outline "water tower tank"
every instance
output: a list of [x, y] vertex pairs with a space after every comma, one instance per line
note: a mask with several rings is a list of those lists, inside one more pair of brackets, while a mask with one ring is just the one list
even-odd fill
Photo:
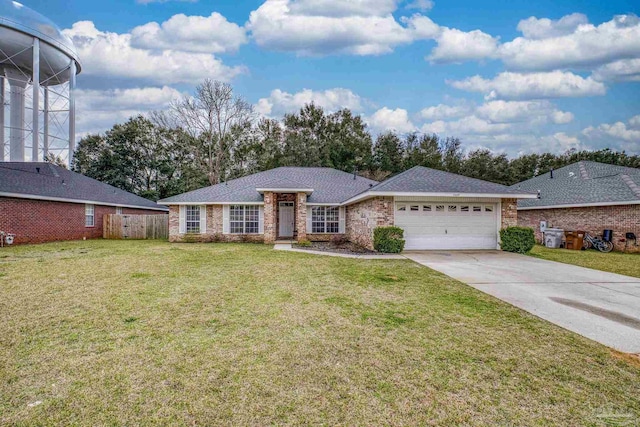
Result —
[[0, 161], [39, 161], [50, 153], [63, 157], [67, 156], [71, 163], [75, 140], [75, 110], [74, 93], [76, 76], [81, 68], [73, 43], [52, 21], [18, 2], [9, 0], [0, 0], [0, 102]]

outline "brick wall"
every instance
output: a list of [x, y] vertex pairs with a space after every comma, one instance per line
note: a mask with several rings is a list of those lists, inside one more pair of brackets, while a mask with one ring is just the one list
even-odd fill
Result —
[[394, 206], [393, 197], [375, 197], [346, 207], [346, 235], [347, 239], [366, 248], [373, 249], [373, 231], [376, 227], [383, 226], [390, 226], [394, 224]]
[[[208, 205], [206, 210], [207, 216], [207, 229], [205, 233], [197, 234], [179, 234], [179, 206], [174, 205], [170, 206], [169, 221], [169, 242], [250, 242], [261, 243], [265, 242], [265, 234], [250, 234], [246, 235], [228, 234], [223, 234], [223, 205]], [[265, 222], [265, 231], [266, 229], [266, 220]]]
[[[83, 204], [0, 197], [0, 230], [11, 233], [16, 234], [15, 244], [40, 243], [52, 241], [77, 240], [84, 239], [101, 238], [103, 233], [103, 214], [116, 214], [116, 207], [95, 205], [94, 212], [94, 227], [85, 227], [85, 205]], [[129, 208], [123, 208], [123, 214], [165, 214], [165, 212], [153, 210], [140, 210]]]
[[627, 244], [623, 240], [627, 232], [632, 232], [640, 237], [640, 205], [624, 205], [616, 206], [572, 208], [529, 210], [518, 210], [518, 225], [533, 228], [538, 242], [542, 242], [543, 236], [539, 229], [540, 221], [545, 220], [554, 227], [575, 231], [586, 231], [593, 235], [601, 235], [604, 229], [614, 230], [613, 240], [616, 251], [640, 252], [640, 248], [631, 241]]
[[272, 192], [265, 192], [263, 197], [264, 205], [264, 243], [268, 244], [275, 243], [277, 236], [277, 195]]
[[505, 228], [518, 225], [517, 199], [509, 198], [503, 198], [501, 201], [501, 228]]
[[306, 228], [307, 224], [307, 193], [301, 192], [296, 194], [296, 234], [298, 242], [308, 239]]

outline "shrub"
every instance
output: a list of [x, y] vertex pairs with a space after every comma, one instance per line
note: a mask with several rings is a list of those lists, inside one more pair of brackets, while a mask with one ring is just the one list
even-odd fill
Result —
[[535, 245], [535, 240], [533, 228], [521, 227], [517, 227], [509, 227], [500, 231], [501, 243], [501, 247], [503, 251], [525, 254], [532, 250]]
[[340, 234], [335, 234], [337, 235], [333, 235], [330, 240], [333, 245], [337, 246], [341, 246], [347, 243], [348, 241], [346, 237], [344, 235]]
[[378, 227], [374, 229], [374, 249], [379, 252], [384, 253], [400, 253], [404, 249], [405, 241], [403, 237], [404, 232], [401, 228], [393, 226], [388, 226], [386, 227]]
[[303, 239], [298, 242], [297, 245], [303, 247], [310, 247], [312, 245], [311, 241], [307, 240], [308, 239]]

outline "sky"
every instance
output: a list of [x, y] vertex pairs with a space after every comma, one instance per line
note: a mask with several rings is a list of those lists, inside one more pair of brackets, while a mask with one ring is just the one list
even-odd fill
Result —
[[192, 93], [195, 86], [207, 77], [231, 83], [237, 93], [250, 101], [261, 116], [279, 118], [313, 101], [330, 112], [345, 107], [363, 116], [373, 134], [385, 131], [434, 133], [461, 138], [465, 149], [487, 148], [513, 157], [519, 154], [609, 148], [640, 155], [640, 17], [638, 0], [597, 2], [544, 0], [475, 1], [471, 0], [253, 0], [119, 0], [105, 1], [67, 0], [22, 0], [25, 4], [53, 20], [74, 41], [83, 66], [78, 81], [78, 134], [102, 132], [133, 115], [167, 108], [172, 100]]

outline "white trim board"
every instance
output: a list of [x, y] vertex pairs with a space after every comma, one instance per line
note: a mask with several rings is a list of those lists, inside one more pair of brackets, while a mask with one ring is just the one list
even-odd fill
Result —
[[86, 204], [92, 204], [100, 206], [108, 206], [129, 208], [145, 210], [156, 210], [166, 212], [168, 213], [168, 209], [160, 207], [149, 207], [133, 205], [111, 203], [91, 200], [72, 199], [53, 197], [16, 193], [10, 193], [0, 192], [0, 197], [18, 198], [34, 200], [51, 201], [67, 203]]
[[636, 205], [640, 204], [640, 200], [633, 200], [635, 201], [611, 202], [602, 202], [588, 203], [574, 204], [552, 205], [546, 206], [524, 207], [518, 207], [517, 210], [532, 210], [555, 209], [570, 208], [593, 207], [620, 206], [627, 205]]

